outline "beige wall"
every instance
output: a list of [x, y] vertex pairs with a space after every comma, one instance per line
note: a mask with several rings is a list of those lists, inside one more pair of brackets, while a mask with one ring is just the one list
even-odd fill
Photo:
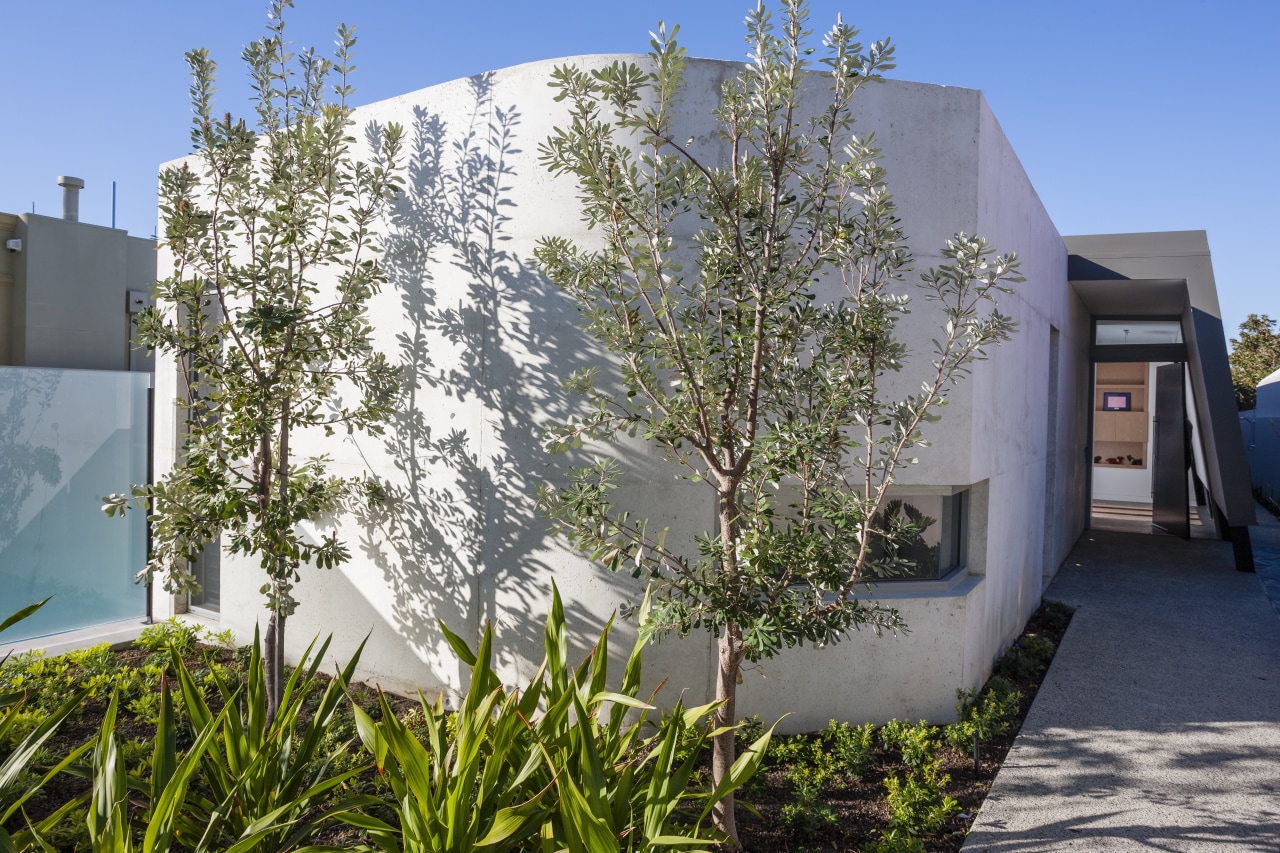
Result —
[[19, 221], [18, 217], [12, 214], [0, 213], [0, 365], [12, 365], [11, 342], [13, 331], [13, 306], [15, 285], [14, 268], [15, 254], [2, 247], [5, 242], [15, 237]]
[[[155, 243], [111, 228], [32, 214], [0, 217], [0, 236], [22, 239], [21, 252], [0, 251], [0, 319], [6, 310], [5, 335], [0, 338], [0, 356], [5, 364], [36, 367], [130, 370], [130, 322], [127, 310], [127, 292], [140, 291], [149, 295], [155, 282]], [[151, 370], [150, 356], [132, 361], [134, 370]], [[4, 232], [6, 222], [12, 225], [12, 235]], [[6, 305], [5, 291], [11, 294]], [[6, 284], [6, 268], [11, 282]]]

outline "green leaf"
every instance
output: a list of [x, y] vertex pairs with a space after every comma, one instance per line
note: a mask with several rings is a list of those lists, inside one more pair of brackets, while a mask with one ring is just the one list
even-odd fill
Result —
[[161, 700], [160, 709], [152, 761], [151, 803], [158, 802], [164, 788], [168, 785], [176, 766], [176, 729], [171, 694], [166, 673], [162, 673], [160, 682]]
[[569, 774], [560, 774], [558, 785], [561, 795], [561, 809], [566, 822], [566, 829], [569, 833], [569, 848], [572, 853], [614, 853], [621, 850], [619, 842], [609, 829], [603, 818], [594, 814], [583, 794]]
[[[81, 689], [75, 693], [15, 745], [0, 765], [0, 790], [8, 789], [18, 776], [28, 769], [33, 758], [46, 741], [52, 736], [64, 720], [80, 707], [87, 695], [87, 690]], [[2, 817], [0, 823], [7, 821], [11, 817], [16, 806], [26, 799], [25, 795], [18, 803], [11, 804]]]
[[20, 609], [8, 617], [2, 622], [0, 622], [0, 633], [27, 618], [44, 606], [53, 597], [50, 596], [41, 601]]
[[700, 822], [710, 814], [716, 803], [745, 784], [757, 771], [765, 756], [773, 732], [781, 721], [781, 717], [738, 757], [710, 795], [701, 817]]
[[589, 705], [594, 707], [606, 701], [631, 708], [647, 710], [657, 710], [655, 706], [625, 694], [607, 691], [603, 691], [591, 697]]

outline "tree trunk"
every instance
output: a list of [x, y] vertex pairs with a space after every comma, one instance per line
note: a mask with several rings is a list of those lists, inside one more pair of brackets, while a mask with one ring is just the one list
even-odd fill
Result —
[[[742, 657], [741, 630], [735, 622], [729, 622], [717, 640], [718, 658], [715, 700], [721, 703], [715, 712], [714, 723], [716, 728], [733, 727], [736, 723], [736, 693]], [[730, 579], [737, 575], [737, 533], [736, 480], [730, 480], [720, 492], [718, 509], [721, 545], [723, 550], [721, 571]], [[713, 739], [712, 772], [713, 785], [718, 785], [732, 767], [736, 756], [735, 732], [731, 730], [720, 733]], [[739, 846], [736, 825], [734, 795], [730, 793], [714, 805], [713, 818], [717, 827], [726, 835], [735, 849]]]
[[[264, 657], [269, 663], [264, 670], [267, 698], [267, 718], [268, 724], [274, 721], [282, 702], [284, 679], [284, 645], [286, 613], [279, 598], [286, 592], [288, 567], [283, 557], [277, 555], [275, 564], [274, 593], [277, 608], [272, 611], [267, 635], [268, 639]], [[281, 404], [281, 415], [276, 476], [278, 492], [277, 501], [282, 509], [288, 506], [290, 435], [290, 402], [287, 397]]]
[[286, 615], [273, 610], [271, 614], [265, 638], [263, 657], [265, 688], [267, 707], [267, 725], [271, 725], [279, 712], [283, 691], [284, 654], [283, 656]]
[[[740, 643], [740, 632], [737, 625], [731, 623], [718, 639], [718, 662], [715, 700], [722, 703], [715, 712], [714, 724], [717, 729], [736, 725], [736, 692], [741, 660]], [[735, 732], [729, 729], [713, 738], [712, 769], [713, 785], [717, 785], [728, 773], [736, 758]], [[734, 793], [730, 793], [714, 805], [713, 818], [717, 827], [729, 838], [733, 847], [738, 847], [738, 836], [736, 826]]]

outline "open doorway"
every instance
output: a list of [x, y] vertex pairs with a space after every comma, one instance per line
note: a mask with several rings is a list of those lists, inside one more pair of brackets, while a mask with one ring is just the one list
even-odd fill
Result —
[[1202, 517], [1199, 498], [1203, 494], [1196, 471], [1204, 469], [1196, 438], [1194, 406], [1190, 405], [1185, 363], [1179, 361], [1097, 362], [1094, 373], [1090, 528], [1124, 532], [1165, 534], [1188, 538], [1213, 538], [1214, 532], [1207, 508]]

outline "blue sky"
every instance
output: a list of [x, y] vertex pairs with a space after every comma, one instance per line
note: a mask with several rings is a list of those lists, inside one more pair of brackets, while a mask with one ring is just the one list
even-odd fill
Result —
[[[820, 0], [812, 4], [814, 29], [824, 30], [841, 10], [869, 41], [889, 36], [898, 46], [898, 68], [891, 77], [982, 89], [1054, 221], [1063, 234], [1188, 229], [1208, 231], [1228, 335], [1250, 312], [1280, 317], [1280, 284], [1272, 261], [1280, 218], [1280, 172], [1276, 159], [1280, 114], [1280, 3], [1275, 0], [1132, 0], [1045, 2], [1034, 0], [886, 0], [872, 4]], [[80, 218], [102, 225], [111, 222], [111, 181], [118, 182], [117, 225], [141, 236], [155, 231], [155, 166], [189, 151], [186, 49], [208, 47], [221, 67], [219, 109], [248, 113], [240, 49], [263, 32], [266, 4], [257, 0], [199, 3], [128, 0], [119, 3], [47, 1], [3, 4], [5, 84], [0, 117], [0, 211], [59, 214], [59, 173], [85, 178]], [[643, 52], [656, 21], [679, 22], [690, 55], [733, 59], [743, 56], [742, 20], [751, 0], [663, 0], [626, 4], [605, 0], [350, 2], [303, 0], [288, 18], [294, 44], [327, 48], [340, 21], [357, 25], [358, 104], [521, 62], [585, 53]]]

